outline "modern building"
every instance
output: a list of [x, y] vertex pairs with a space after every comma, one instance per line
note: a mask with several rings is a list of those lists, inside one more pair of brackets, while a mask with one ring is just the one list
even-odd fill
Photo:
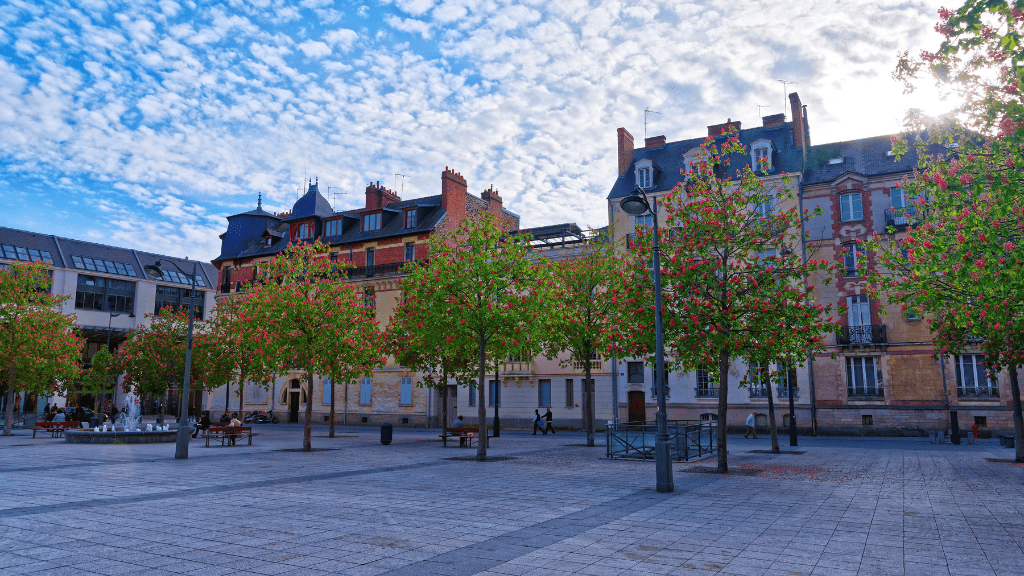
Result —
[[[113, 352], [124, 341], [129, 330], [149, 322], [146, 316], [166, 307], [188, 306], [191, 279], [179, 273], [168, 262], [177, 263], [183, 270], [191, 271], [196, 261], [45, 234], [0, 227], [0, 268], [13, 261], [45, 261], [51, 265], [53, 281], [51, 292], [69, 297], [63, 307], [64, 313], [76, 315], [79, 331], [87, 341], [83, 353], [83, 363], [88, 366], [93, 355], [105, 345]], [[217, 271], [210, 263], [199, 263], [195, 318], [203, 319], [209, 317], [215, 305], [214, 293]], [[23, 393], [18, 406], [26, 413], [40, 412], [46, 403], [71, 404], [92, 407], [96, 398], [73, 384], [67, 397], [36, 398]], [[144, 413], [155, 413], [158, 403], [163, 404], [167, 413], [176, 413], [177, 399], [172, 395], [169, 400], [147, 397], [141, 399]], [[164, 279], [152, 280], [145, 275], [144, 267], [159, 261], [163, 261]], [[103, 401], [120, 401], [123, 394], [118, 386], [115, 399], [106, 394]], [[201, 402], [201, 392], [194, 392], [193, 402]]]
[[[376, 182], [365, 187], [365, 206], [355, 210], [335, 211], [313, 181], [288, 212], [274, 214], [263, 209], [259, 200], [256, 209], [229, 217], [220, 255], [212, 262], [218, 270], [218, 298], [229, 298], [246, 288], [260, 265], [283, 251], [291, 243], [321, 241], [329, 246], [330, 259], [352, 264], [348, 278], [365, 296], [366, 305], [374, 308], [381, 327], [388, 323], [398, 303], [403, 266], [409, 261], [426, 259], [430, 236], [456, 229], [461, 219], [490, 212], [508, 232], [531, 233], [538, 257], [558, 254], [587, 239], [579, 228], [570, 224], [520, 231], [520, 217], [504, 208], [502, 198], [492, 186], [478, 196], [468, 193], [467, 180], [447, 167], [441, 175], [440, 195], [405, 200]], [[206, 405], [209, 410], [273, 410], [280, 420], [299, 422], [309, 400], [316, 423], [329, 420], [332, 392], [335, 396], [335, 422], [351, 424], [439, 425], [444, 410], [439, 390], [422, 387], [423, 374], [406, 369], [389, 358], [387, 365], [357, 382], [334, 382], [315, 376], [312, 391], [298, 373], [274, 380], [269, 389], [247, 385], [240, 400], [229, 385], [211, 392]], [[583, 368], [557, 359], [523, 358], [504, 361], [498, 369], [500, 413], [503, 426], [527, 426], [535, 410], [552, 407], [558, 425], [579, 425]], [[448, 417], [462, 413], [468, 422], [476, 422], [476, 390], [448, 386]], [[610, 361], [593, 360], [596, 386], [607, 388]], [[610, 395], [604, 393], [605, 405], [598, 413], [606, 418], [612, 413]], [[491, 378], [486, 402], [493, 407], [495, 382]]]

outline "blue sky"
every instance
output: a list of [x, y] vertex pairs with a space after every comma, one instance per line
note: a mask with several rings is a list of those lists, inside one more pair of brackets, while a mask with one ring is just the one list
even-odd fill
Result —
[[813, 144], [896, 132], [907, 107], [939, 112], [944, 104], [926, 90], [908, 98], [890, 77], [898, 51], [937, 47], [936, 2], [887, 2], [726, 0], [705, 2], [569, 0], [391, 0], [360, 2], [321, 0], [235, 0], [224, 2], [78, 0], [74, 2], [5, 0], [0, 8], [0, 190], [4, 203], [0, 225], [207, 260], [217, 256], [226, 215], [252, 209], [260, 192], [269, 210], [288, 210], [306, 178], [317, 178], [338, 210], [361, 206], [366, 183], [379, 180], [410, 198], [439, 194], [440, 173], [447, 165], [465, 175], [474, 194], [493, 185], [526, 227], [569, 221], [595, 227], [607, 224], [605, 197], [616, 175], [615, 129], [624, 125], [642, 142], [645, 107], [661, 113], [649, 117], [648, 133], [678, 140], [706, 134], [706, 126], [732, 119], [759, 126], [759, 116], [783, 111], [783, 78], [807, 105]]

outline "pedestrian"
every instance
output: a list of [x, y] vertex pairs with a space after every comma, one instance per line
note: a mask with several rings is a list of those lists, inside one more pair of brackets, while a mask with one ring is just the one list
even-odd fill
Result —
[[753, 435], [753, 439], [757, 439], [756, 433], [755, 422], [755, 414], [751, 412], [748, 416], [746, 420], [746, 432], [743, 438], [748, 438], [749, 435]]
[[551, 410], [548, 408], [544, 417], [546, 420], [545, 436], [548, 430], [553, 434], [555, 434], [555, 431], [552, 425], [552, 421], [553, 417]]
[[210, 428], [211, 424], [208, 411], [204, 411], [193, 433], [192, 437], [194, 438], [198, 437], [200, 431], [205, 431], [204, 432]]
[[231, 414], [227, 411], [225, 411], [223, 415], [220, 418], [219, 422], [222, 423], [230, 423], [231, 419]]
[[539, 413], [539, 409], [535, 411], [535, 416], [533, 420], [533, 424], [534, 428], [533, 431], [533, 435], [536, 435], [539, 430], [544, 432], [545, 436], [547, 431], [544, 431], [542, 424], [543, 420]]

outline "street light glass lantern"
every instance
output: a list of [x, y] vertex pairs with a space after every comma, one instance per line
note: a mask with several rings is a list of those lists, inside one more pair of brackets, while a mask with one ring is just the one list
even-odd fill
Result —
[[631, 215], [636, 216], [643, 214], [649, 211], [650, 207], [647, 201], [643, 197], [636, 194], [633, 194], [620, 200], [620, 207], [627, 213]]
[[153, 279], [161, 279], [163, 276], [163, 272], [160, 266], [161, 262], [159, 259], [155, 264], [147, 265], [143, 267], [144, 271], [148, 275]]

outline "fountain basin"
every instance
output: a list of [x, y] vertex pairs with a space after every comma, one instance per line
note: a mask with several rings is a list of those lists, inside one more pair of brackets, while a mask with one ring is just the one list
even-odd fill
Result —
[[176, 441], [177, 433], [176, 427], [166, 431], [117, 431], [97, 432], [92, 429], [70, 429], [64, 432], [66, 443], [97, 444], [136, 444], [159, 443], [171, 443]]

